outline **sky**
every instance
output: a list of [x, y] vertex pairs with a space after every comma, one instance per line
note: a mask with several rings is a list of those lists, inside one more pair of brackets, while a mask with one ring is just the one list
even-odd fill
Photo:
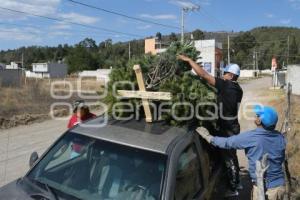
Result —
[[[151, 21], [170, 26], [166, 27], [142, 22], [111, 14], [72, 3], [68, 0], [0, 0], [0, 50], [14, 49], [23, 46], [39, 45], [40, 46], [56, 46], [59, 44], [67, 44], [72, 45], [77, 43], [87, 37], [92, 38], [98, 43], [109, 38], [114, 42], [145, 38], [149, 36], [153, 36], [158, 32], [164, 34], [168, 34], [172, 32], [179, 33], [181, 20], [181, 8], [199, 5], [200, 9], [185, 14], [185, 31], [191, 31], [195, 29], [200, 29], [206, 31], [246, 31], [258, 26], [285, 26], [300, 27], [300, 0], [76, 0], [76, 1], [124, 14], [133, 17]], [[57, 19], [59, 21], [55, 21], [30, 15], [28, 13], [36, 15]], [[7, 9], [25, 12], [28, 14], [8, 11]]]

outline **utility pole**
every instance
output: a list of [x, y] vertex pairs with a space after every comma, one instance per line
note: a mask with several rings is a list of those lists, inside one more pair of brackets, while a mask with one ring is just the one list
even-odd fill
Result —
[[256, 52], [256, 65], [255, 70], [258, 70], [258, 52]]
[[129, 47], [127, 48], [129, 48], [128, 52], [129, 56], [129, 61], [131, 58], [131, 43], [129, 41]]
[[286, 64], [288, 67], [289, 63], [289, 56], [290, 42], [290, 37], [288, 34], [287, 47], [287, 64]]
[[198, 5], [191, 5], [193, 6], [186, 7], [182, 7], [181, 12], [181, 43], [184, 43], [184, 36], [185, 20], [185, 13], [186, 13], [190, 11], [198, 11], [200, 10], [200, 6]]
[[185, 8], [182, 8], [181, 13], [181, 43], [184, 43], [184, 17], [186, 10], [185, 12]]
[[227, 44], [228, 48], [228, 65], [231, 63], [230, 58], [230, 36], [228, 33], [228, 46]]
[[255, 70], [256, 66], [256, 51], [254, 48], [253, 57], [253, 70]]
[[24, 53], [22, 52], [21, 62], [22, 66], [22, 69], [24, 69]]

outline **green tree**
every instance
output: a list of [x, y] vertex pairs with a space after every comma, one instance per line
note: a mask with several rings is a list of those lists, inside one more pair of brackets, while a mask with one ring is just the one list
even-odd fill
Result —
[[76, 45], [75, 48], [72, 49], [66, 59], [69, 68], [68, 69], [69, 74], [70, 73], [77, 72], [84, 70], [94, 70], [98, 68], [98, 64], [96, 59], [93, 55], [93, 54], [89, 52], [86, 48], [80, 45]]
[[231, 58], [232, 58], [231, 62], [234, 62], [238, 64], [243, 68], [247, 68], [250, 62], [251, 63], [252, 63], [253, 57], [253, 49], [257, 44], [256, 39], [250, 32], [247, 32], [240, 34], [236, 37], [233, 40], [231, 47]]
[[157, 32], [156, 35], [157, 40], [160, 41], [162, 40], [162, 34], [159, 32]]
[[78, 45], [83, 47], [89, 50], [93, 51], [97, 50], [98, 47], [97, 46], [95, 40], [94, 40], [90, 38], [87, 38], [82, 41], [80, 42], [79, 43]]
[[199, 29], [197, 29], [192, 32], [192, 33], [194, 40], [202, 40], [206, 37], [205, 36], [204, 32]]
[[172, 42], [178, 41], [177, 35], [173, 32], [172, 32], [169, 37], [169, 40]]
[[289, 64], [299, 64], [300, 61], [299, 48], [298, 44], [296, 40], [295, 36], [293, 36], [290, 44], [289, 55], [290, 53]]

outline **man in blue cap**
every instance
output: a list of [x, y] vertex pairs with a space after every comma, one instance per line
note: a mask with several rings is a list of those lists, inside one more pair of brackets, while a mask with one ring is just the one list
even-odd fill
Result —
[[269, 166], [265, 174], [264, 180], [266, 191], [267, 200], [282, 200], [285, 193], [285, 178], [283, 168], [283, 163], [285, 159], [285, 152], [286, 142], [284, 136], [279, 132], [275, 130], [278, 119], [278, 114], [274, 108], [266, 106], [255, 106], [254, 111], [256, 115], [255, 122], [257, 128], [253, 130], [242, 133], [238, 135], [226, 138], [222, 137], [215, 137], [209, 134], [205, 128], [201, 127], [197, 129], [198, 134], [205, 139], [209, 143], [217, 147], [227, 149], [244, 149], [249, 162], [249, 171], [253, 184], [253, 190], [252, 199], [257, 199], [256, 174], [256, 161], [260, 161], [265, 154], [268, 154], [268, 164]]
[[[218, 130], [216, 135], [224, 137], [228, 137], [234, 135], [240, 134], [240, 125], [238, 119], [238, 112], [239, 108], [243, 95], [243, 91], [237, 81], [240, 74], [240, 67], [236, 64], [230, 64], [225, 68], [223, 78], [214, 77], [203, 69], [201, 66], [196, 63], [191, 59], [183, 55], [179, 55], [178, 59], [188, 62], [191, 66], [194, 72], [199, 76], [205, 80], [211, 85], [217, 89], [218, 117]], [[237, 196], [238, 194], [237, 190], [241, 188], [239, 176], [239, 165], [237, 155], [235, 150], [223, 150], [222, 154], [227, 172], [228, 184], [230, 187], [225, 196]]]

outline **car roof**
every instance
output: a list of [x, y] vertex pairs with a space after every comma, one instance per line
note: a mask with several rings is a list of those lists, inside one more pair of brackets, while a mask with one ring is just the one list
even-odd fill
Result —
[[160, 153], [167, 154], [167, 150], [170, 145], [175, 142], [177, 138], [182, 137], [187, 133], [187, 129], [183, 128], [175, 127], [167, 125], [166, 122], [162, 121], [150, 123], [146, 123], [144, 119], [140, 120], [136, 120], [134, 119], [125, 121], [113, 120], [109, 120], [105, 123], [105, 117], [99, 117], [79, 125], [70, 130], [71, 132], [99, 139], [132, 147], [151, 151]]

